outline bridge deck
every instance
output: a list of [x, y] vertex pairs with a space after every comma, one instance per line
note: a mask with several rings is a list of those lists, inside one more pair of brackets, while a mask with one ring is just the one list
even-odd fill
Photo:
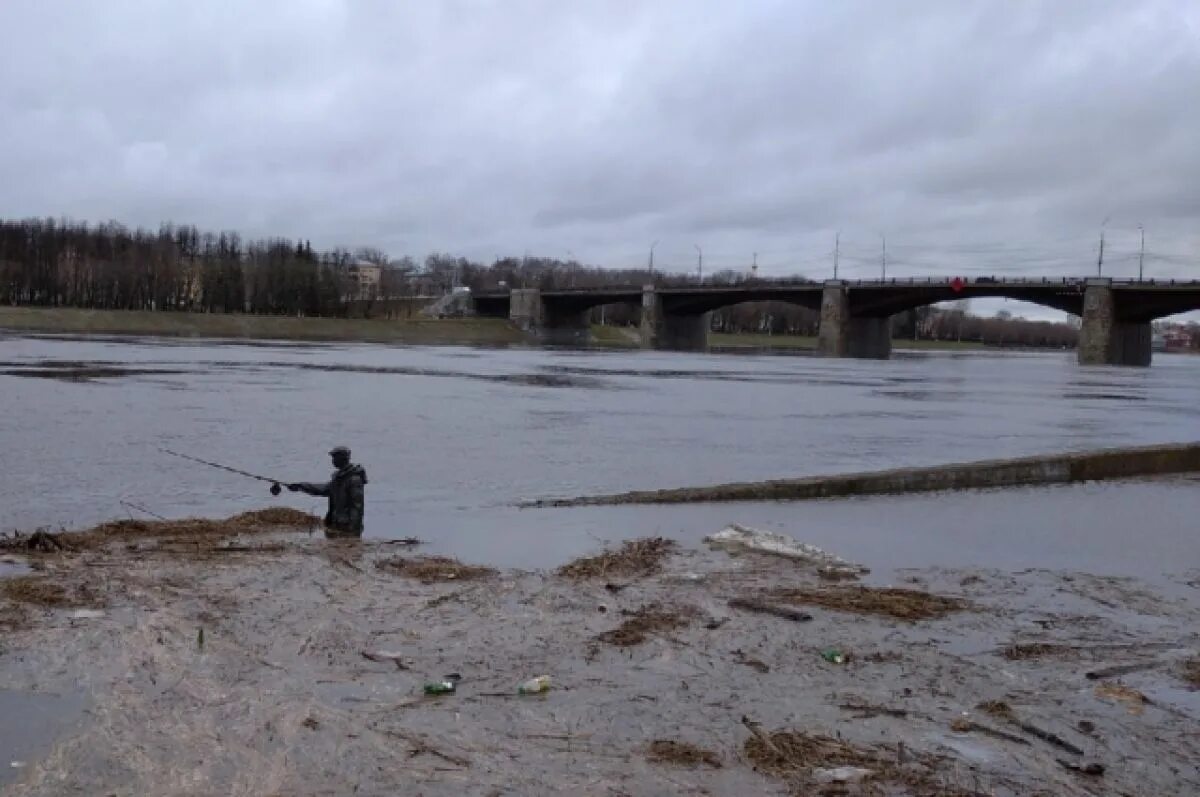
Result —
[[[652, 288], [665, 312], [674, 315], [693, 315], [748, 301], [782, 301], [814, 309], [820, 308], [824, 290], [832, 284], [845, 290], [851, 314], [858, 317], [883, 317], [939, 302], [978, 298], [1006, 298], [1039, 304], [1077, 315], [1082, 314], [1084, 293], [1097, 278], [1070, 277], [1056, 278], [991, 278], [932, 277], [828, 282], [754, 280], [730, 285], [663, 285]], [[1105, 280], [1101, 283], [1111, 288], [1118, 301], [1117, 315], [1123, 320], [1140, 322], [1200, 308], [1200, 280]], [[562, 313], [580, 312], [599, 305], [613, 303], [641, 304], [646, 289], [642, 286], [624, 285], [541, 290], [540, 299], [547, 308]], [[474, 295], [477, 306], [495, 315], [511, 295], [506, 291], [485, 291]]]
[[[905, 288], [931, 286], [952, 286], [957, 278], [964, 287], [998, 286], [1040, 288], [1055, 286], [1074, 286], [1085, 287], [1092, 277], [1032, 278], [959, 278], [943, 277], [844, 280], [839, 281], [848, 289], [865, 288]], [[656, 292], [664, 294], [673, 293], [678, 294], [733, 291], [753, 291], [773, 289], [823, 288], [826, 282], [774, 280], [752, 280], [740, 283], [673, 286], [661, 285], [655, 287]], [[1185, 289], [1200, 290], [1200, 280], [1111, 279], [1111, 287], [1117, 290], [1152, 290], [1167, 291]], [[542, 296], [576, 296], [602, 294], [623, 295], [642, 294], [644, 286], [622, 285], [618, 286], [556, 288], [542, 291]], [[477, 298], [503, 298], [509, 296], [510, 290], [479, 291], [473, 295]]]

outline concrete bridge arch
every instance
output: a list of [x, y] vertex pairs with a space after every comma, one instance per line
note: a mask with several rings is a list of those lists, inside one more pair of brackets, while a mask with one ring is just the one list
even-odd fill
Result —
[[821, 312], [817, 350], [828, 357], [887, 358], [891, 350], [891, 317], [901, 312], [945, 301], [999, 297], [1035, 303], [1082, 317], [1078, 360], [1084, 364], [1149, 365], [1151, 357], [1151, 320], [1200, 308], [1200, 282], [1117, 282], [1100, 278], [1050, 280], [928, 280], [797, 283], [754, 283], [726, 286], [651, 286], [551, 291], [516, 289], [506, 296], [486, 294], [475, 298], [477, 312], [486, 315], [506, 315], [515, 323], [550, 343], [581, 343], [589, 340], [588, 309], [605, 304], [626, 303], [641, 306], [641, 345], [654, 348], [700, 350], [706, 349], [710, 311], [750, 301], [781, 301]]

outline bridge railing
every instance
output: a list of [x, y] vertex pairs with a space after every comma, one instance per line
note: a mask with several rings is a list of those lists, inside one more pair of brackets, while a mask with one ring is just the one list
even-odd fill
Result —
[[1084, 284], [1088, 278], [1078, 277], [1064, 277], [1060, 278], [1042, 277], [997, 277], [993, 276], [969, 277], [952, 275], [943, 277], [920, 277], [876, 279], [841, 280], [851, 286], [893, 286], [897, 287], [935, 285], [952, 285], [957, 281], [966, 286], [975, 285], [1067, 285]]
[[[884, 279], [839, 280], [850, 287], [895, 287], [950, 286], [958, 280], [963, 287], [992, 286], [1061, 286], [1082, 287], [1092, 278], [1084, 276], [1062, 277], [1024, 277], [947, 275], [934, 277], [900, 277]], [[748, 278], [739, 282], [719, 282], [695, 281], [676, 283], [657, 283], [654, 288], [661, 290], [730, 290], [744, 289], [821, 287], [824, 283], [805, 278]], [[562, 294], [638, 293], [645, 288], [641, 285], [625, 284], [581, 287], [563, 287], [544, 289], [543, 293]], [[1141, 278], [1108, 278], [1113, 285], [1129, 285], [1199, 287], [1200, 280]], [[496, 298], [508, 295], [509, 290], [481, 291], [475, 295], [479, 298]]]

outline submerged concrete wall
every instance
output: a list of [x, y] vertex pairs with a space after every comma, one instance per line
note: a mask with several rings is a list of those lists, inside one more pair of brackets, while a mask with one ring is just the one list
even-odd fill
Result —
[[982, 461], [933, 467], [910, 468], [809, 478], [726, 484], [704, 487], [631, 492], [621, 494], [534, 502], [538, 506], [560, 506], [780, 500], [798, 500], [880, 494], [887, 494], [1051, 484], [1192, 472], [1200, 472], [1200, 442], [1131, 448], [1109, 449], [1080, 453], [1043, 455], [1015, 459]]

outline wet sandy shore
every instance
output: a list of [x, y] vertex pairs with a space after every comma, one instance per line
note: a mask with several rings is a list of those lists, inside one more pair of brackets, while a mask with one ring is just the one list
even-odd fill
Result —
[[[109, 794], [326, 794], [521, 795], [571, 792], [583, 795], [743, 794], [1148, 795], [1200, 793], [1200, 701], [1186, 669], [1200, 651], [1200, 580], [1161, 587], [1077, 573], [922, 570], [902, 572], [903, 605], [924, 606], [923, 593], [947, 599], [948, 613], [925, 619], [890, 602], [841, 600], [857, 588], [822, 581], [811, 567], [782, 558], [674, 548], [646, 571], [458, 573], [452, 565], [377, 567], [380, 561], [411, 554], [397, 545], [329, 542], [314, 534], [240, 533], [215, 542], [114, 537], [74, 551], [5, 556], [32, 564], [34, 583], [59, 589], [0, 597], [0, 690], [82, 696], [87, 705], [3, 791], [12, 795]], [[728, 605], [740, 597], [811, 615], [803, 622]], [[453, 673], [461, 676], [455, 694], [427, 698], [421, 686]], [[549, 675], [554, 687], [543, 695], [517, 696], [517, 684], [536, 675]], [[1153, 667], [1093, 681], [1084, 673], [1126, 663]], [[862, 783], [822, 783], [854, 773], [834, 769], [852, 765], [871, 772]], [[696, 746], [700, 754], [675, 756], [666, 741]], [[1103, 775], [1079, 771], [1099, 763]]]

